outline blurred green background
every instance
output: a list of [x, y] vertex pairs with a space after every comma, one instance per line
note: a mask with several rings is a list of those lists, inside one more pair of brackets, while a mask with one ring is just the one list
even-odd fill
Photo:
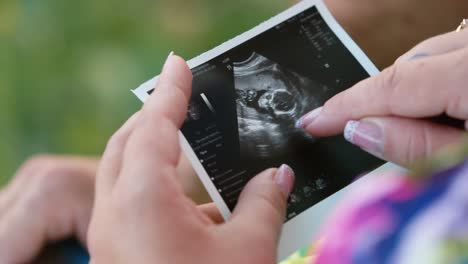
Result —
[[233, 1], [211, 0], [190, 1], [174, 0], [136, 0], [130, 1], [88, 0], [74, 1], [52, 0], [0, 0], [0, 184], [5, 183], [14, 173], [17, 167], [31, 155], [39, 153], [62, 153], [86, 155], [100, 155], [109, 136], [134, 112], [140, 107], [140, 102], [129, 91], [159, 72], [166, 57], [171, 50], [188, 59], [195, 56], [252, 27], [289, 6], [292, 1], [284, 0], [243, 0]]

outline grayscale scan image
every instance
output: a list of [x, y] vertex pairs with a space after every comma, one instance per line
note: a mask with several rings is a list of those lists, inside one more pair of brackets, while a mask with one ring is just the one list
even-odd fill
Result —
[[327, 87], [316, 83], [305, 77], [253, 51], [246, 61], [233, 62], [234, 85], [236, 93], [238, 128], [241, 154], [256, 156], [266, 159], [278, 156], [287, 151], [289, 137], [294, 133], [299, 133], [310, 140], [314, 139], [301, 129], [295, 128], [295, 121], [305, 114], [308, 109], [318, 107], [320, 102], [313, 96], [313, 91], [326, 91]]
[[265, 169], [287, 164], [294, 169], [296, 176], [295, 186], [289, 198], [287, 221], [349, 184], [355, 177], [376, 167], [382, 162], [344, 140], [342, 135], [320, 138], [316, 138], [295, 127], [296, 121], [304, 114], [322, 105], [331, 97], [370, 76], [329, 27], [315, 7], [312, 7], [193, 69], [193, 90], [186, 120], [181, 130], [211, 180], [228, 207], [233, 210], [241, 192], [251, 178]]

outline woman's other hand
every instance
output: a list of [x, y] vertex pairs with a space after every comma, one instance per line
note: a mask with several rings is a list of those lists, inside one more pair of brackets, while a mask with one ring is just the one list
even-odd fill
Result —
[[298, 126], [305, 128], [310, 134], [317, 136], [329, 136], [344, 132], [346, 139], [372, 154], [405, 166], [410, 164], [431, 154], [438, 149], [450, 143], [456, 142], [462, 137], [467, 135], [466, 130], [456, 128], [428, 121], [427, 118], [444, 115], [467, 122], [465, 126], [468, 128], [468, 53], [468, 31], [449, 33], [435, 37], [423, 42], [398, 59], [395, 64], [377, 75], [361, 82], [328, 100], [324, 106], [307, 114], [298, 121]]
[[[85, 245], [88, 227], [94, 202], [94, 186], [99, 159], [92, 158], [58, 155], [36, 155], [24, 163], [13, 178], [10, 184], [0, 191], [0, 263], [28, 263], [34, 259], [48, 243], [62, 240], [73, 236], [77, 238]], [[186, 157], [182, 154], [177, 168], [179, 179], [185, 193], [196, 203], [207, 202], [206, 194]], [[214, 204], [199, 205], [199, 209], [216, 222], [220, 222], [222, 218]]]
[[42, 155], [31, 158], [20, 168], [10, 184], [4, 189], [0, 191], [0, 263], [30, 263], [48, 242], [61, 240], [71, 236], [76, 236], [81, 242], [85, 244], [88, 224], [90, 219], [93, 204], [94, 190], [94, 183], [98, 160], [91, 158], [87, 158], [68, 156], [60, 156]]

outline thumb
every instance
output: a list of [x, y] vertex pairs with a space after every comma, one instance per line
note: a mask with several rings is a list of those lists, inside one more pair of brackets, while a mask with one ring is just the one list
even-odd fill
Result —
[[349, 121], [346, 125], [344, 132], [345, 138], [350, 142], [358, 146], [364, 150], [378, 157], [398, 164], [404, 166], [410, 166], [419, 160], [424, 159], [433, 154], [439, 149], [449, 144], [460, 141], [463, 136], [468, 134], [465, 131], [423, 120], [410, 119], [397, 117], [375, 117], [371, 118], [365, 118], [358, 121]]
[[243, 232], [253, 233], [266, 236], [271, 241], [276, 243], [280, 234], [282, 225], [285, 219], [287, 199], [293, 187], [295, 178], [293, 170], [288, 165], [283, 165], [278, 169], [270, 169], [263, 172], [258, 175], [251, 180], [244, 189], [240, 196], [239, 201], [233, 213], [231, 220], [232, 223], [241, 225]]

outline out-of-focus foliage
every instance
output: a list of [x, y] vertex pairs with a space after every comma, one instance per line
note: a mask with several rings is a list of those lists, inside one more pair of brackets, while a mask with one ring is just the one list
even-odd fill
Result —
[[282, 10], [291, 3], [286, 0], [240, 0], [236, 1], [210, 0], [191, 1], [175, 0], [134, 0], [130, 1], [114, 0], [86, 0], [74, 1], [52, 0], [0, 0], [0, 184], [12, 176], [16, 168], [30, 155], [44, 152], [100, 155], [108, 138], [140, 104], [130, 91], [143, 81], [158, 73], [167, 54], [172, 50], [186, 58], [190, 58], [246, 30]]

